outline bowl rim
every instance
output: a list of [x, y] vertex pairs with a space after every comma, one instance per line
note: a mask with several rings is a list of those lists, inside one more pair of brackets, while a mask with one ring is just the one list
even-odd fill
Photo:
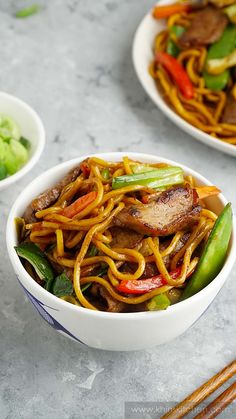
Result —
[[17, 97], [6, 92], [0, 91], [0, 99], [5, 98], [15, 103], [25, 111], [35, 123], [38, 133], [38, 140], [34, 151], [25, 165], [12, 175], [0, 181], [0, 190], [5, 188], [11, 184], [17, 181], [31, 170], [36, 163], [39, 159], [43, 151], [45, 144], [45, 130], [42, 121], [39, 116], [33, 108], [25, 102]]
[[[189, 172], [200, 181], [207, 185], [213, 184], [202, 175], [187, 166], [164, 157], [142, 153], [126, 152], [104, 152], [102, 153], [90, 154], [77, 157], [59, 164], [42, 173], [27, 185], [17, 198], [11, 208], [8, 218], [6, 228], [6, 241], [8, 253], [13, 269], [16, 265], [18, 271], [29, 283], [36, 296], [41, 295], [61, 306], [63, 308], [79, 312], [91, 316], [116, 319], [139, 318], [144, 318], [148, 316], [149, 318], [167, 316], [182, 309], [184, 306], [191, 305], [194, 301], [196, 302], [205, 296], [210, 295], [212, 290], [219, 284], [222, 277], [226, 279], [231, 270], [236, 259], [236, 220], [233, 213], [233, 223], [231, 241], [231, 247], [228, 254], [227, 259], [222, 269], [212, 282], [196, 294], [189, 298], [168, 307], [168, 310], [158, 311], [150, 311], [126, 313], [113, 313], [93, 310], [82, 307], [79, 307], [60, 299], [46, 290], [35, 281], [28, 273], [23, 266], [19, 258], [14, 249], [14, 241], [13, 234], [14, 219], [18, 216], [17, 212], [23, 201], [25, 192], [37, 185], [40, 185], [46, 178], [49, 179], [51, 175], [55, 175], [61, 172], [68, 170], [88, 157], [98, 157], [106, 159], [113, 158], [115, 161], [125, 156], [142, 160], [153, 160], [165, 162], [182, 167], [184, 171]], [[226, 205], [228, 201], [221, 193], [218, 196], [223, 205]], [[220, 290], [224, 285], [224, 281], [220, 286]]]
[[[150, 25], [149, 24], [150, 19], [153, 19], [151, 13], [152, 9], [150, 9], [140, 22], [135, 32], [133, 40], [132, 49], [132, 59], [135, 72], [140, 83], [147, 94], [159, 109], [175, 124], [181, 129], [186, 132], [192, 137], [208, 146], [230, 155], [236, 157], [236, 146], [225, 142], [206, 133], [195, 127], [186, 121], [173, 110], [165, 101], [157, 88], [153, 89], [148, 86], [145, 79], [143, 75], [142, 69], [139, 64], [140, 60], [140, 55], [144, 55], [143, 50], [140, 46], [140, 38], [145, 27]], [[168, 4], [172, 2], [172, 0], [159, 0], [158, 5], [163, 5]], [[156, 32], [158, 34], [158, 28]], [[148, 74], [148, 68], [147, 71]]]

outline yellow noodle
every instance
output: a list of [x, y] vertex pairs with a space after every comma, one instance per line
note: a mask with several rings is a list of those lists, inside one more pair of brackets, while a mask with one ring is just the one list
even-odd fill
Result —
[[96, 157], [90, 157], [88, 163], [90, 164], [94, 164], [99, 165], [106, 168], [114, 164], [114, 163], [106, 161], [100, 158]]
[[59, 198], [55, 204], [53, 206], [57, 207], [62, 205], [62, 203], [66, 202], [72, 199], [72, 198], [78, 191], [83, 181], [83, 176], [79, 176], [75, 181], [66, 186], [66, 187], [62, 192]]
[[79, 244], [83, 237], [84, 237], [85, 233], [84, 231], [78, 231], [80, 232], [76, 232], [72, 238], [66, 240], [65, 245], [68, 249], [72, 249], [74, 247], [78, 244]]
[[[140, 259], [137, 270], [132, 274], [128, 273], [123, 273], [118, 270], [114, 261], [111, 257], [105, 256], [96, 256], [92, 257], [84, 258], [82, 262], [81, 261], [81, 266], [86, 266], [92, 264], [104, 262], [105, 263], [109, 266], [113, 274], [117, 279], [122, 280], [135, 280], [139, 278], [142, 274], [145, 268], [145, 261], [144, 259], [144, 264], [140, 257]], [[124, 253], [124, 257], [119, 259], [117, 257], [117, 260], [122, 261], [128, 261], [133, 260], [128, 257]], [[124, 251], [129, 250], [131, 249], [122, 249]]]
[[127, 156], [126, 156], [124, 157], [123, 158], [123, 162], [125, 171], [127, 175], [132, 174], [133, 174], [133, 173], [130, 167], [129, 160]]
[[217, 216], [215, 213], [207, 209], [202, 209], [201, 212], [201, 214], [207, 218], [209, 218], [214, 221], [216, 221], [218, 217]]
[[168, 37], [168, 32], [169, 31], [165, 30], [159, 33], [155, 39], [154, 44], [154, 52], [161, 51], [165, 50], [166, 48], [166, 44]]
[[124, 168], [118, 168], [113, 174], [112, 176], [113, 178], [124, 175], [125, 173], [125, 172]]
[[187, 63], [187, 64], [186, 68], [191, 81], [195, 84], [198, 85], [199, 83], [199, 75], [197, 75], [194, 69], [195, 63], [195, 57], [193, 56], [191, 56]]
[[226, 103], [226, 95], [224, 91], [218, 93], [219, 101], [216, 109], [214, 115], [215, 120], [218, 122], [221, 116]]
[[50, 234], [54, 233], [56, 232], [52, 229], [43, 229], [41, 230], [32, 230], [31, 235], [32, 239], [33, 237], [37, 237], [46, 236]]
[[110, 242], [111, 244], [112, 238], [111, 234], [109, 234], [108, 236], [107, 231], [105, 236], [105, 232], [104, 234], [98, 233], [94, 236], [95, 240], [97, 240], [103, 243], [109, 244]]
[[75, 292], [78, 299], [83, 306], [91, 309], [96, 310], [96, 307], [94, 306], [84, 297], [80, 287], [80, 266], [87, 252], [89, 246], [93, 237], [95, 233], [101, 232], [105, 230], [109, 227], [110, 223], [114, 216], [116, 216], [124, 207], [124, 203], [119, 203], [118, 205], [112, 212], [109, 216], [106, 221], [92, 227], [91, 228], [86, 235], [84, 241], [82, 245], [79, 253], [76, 258], [74, 269], [74, 277], [73, 281], [74, 287]]
[[108, 200], [110, 199], [129, 192], [133, 192], [141, 190], [145, 188], [145, 186], [143, 185], [131, 185], [133, 186], [128, 186], [115, 190], [113, 190], [104, 195], [103, 199], [101, 203], [102, 204], [103, 204]]
[[61, 211], [63, 209], [60, 207], [50, 207], [43, 210], [39, 211], [38, 210], [35, 214], [35, 217], [38, 218], [44, 218], [45, 216], [45, 215], [57, 213]]
[[107, 272], [108, 277], [111, 283], [114, 287], [117, 287], [119, 284], [119, 280], [116, 279], [116, 278], [113, 274], [111, 269], [109, 268]]
[[61, 229], [57, 229], [56, 231], [57, 247], [57, 252], [58, 256], [62, 257], [64, 254], [64, 244], [63, 233]]
[[180, 53], [177, 59], [178, 59], [178, 60], [182, 65], [183, 63], [183, 61], [189, 58], [196, 57], [200, 57], [201, 55], [200, 51], [195, 49], [188, 49], [190, 50], [186, 50], [182, 52], [180, 52]]
[[172, 253], [174, 250], [176, 246], [179, 241], [183, 237], [184, 233], [185, 232], [180, 231], [175, 234], [169, 246], [163, 251], [161, 253], [162, 258]]
[[208, 232], [208, 231], [212, 229], [212, 223], [206, 223], [204, 226], [197, 234], [193, 235], [193, 237], [190, 236], [190, 238], [185, 245], [173, 258], [171, 262], [171, 270], [175, 269], [180, 259], [185, 253], [188, 249], [192, 249], [193, 252], [195, 249], [200, 243], [204, 237]]

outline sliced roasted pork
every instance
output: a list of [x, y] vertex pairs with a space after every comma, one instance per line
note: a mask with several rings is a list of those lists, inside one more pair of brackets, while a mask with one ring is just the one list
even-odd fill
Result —
[[104, 311], [113, 312], [121, 312], [125, 311], [125, 307], [128, 305], [124, 303], [114, 299], [108, 292], [106, 289], [99, 284], [93, 283], [91, 289], [91, 294], [95, 297], [97, 297], [101, 299], [102, 308], [106, 310]]
[[112, 238], [111, 247], [123, 248], [127, 248], [131, 249], [136, 247], [142, 240], [143, 239], [143, 235], [136, 232], [132, 230], [120, 228], [121, 227], [113, 227], [109, 230], [111, 230]]
[[34, 214], [38, 211], [42, 210], [49, 207], [51, 205], [58, 199], [62, 190], [65, 186], [71, 182], [75, 181], [78, 176], [80, 172], [80, 165], [74, 168], [61, 180], [51, 188], [48, 189], [31, 202], [29, 206], [27, 207], [23, 216], [26, 223], [31, 223], [36, 221]]
[[236, 100], [230, 95], [227, 100], [227, 101], [223, 114], [221, 123], [231, 124], [236, 124]]
[[189, 187], [175, 187], [163, 192], [154, 200], [146, 204], [142, 204], [132, 205], [123, 209], [114, 220], [115, 225], [125, 228], [128, 228], [142, 234], [154, 236], [167, 236], [175, 233], [178, 231], [187, 229], [195, 223], [199, 218], [201, 208], [198, 204], [198, 196], [195, 190]]
[[189, 28], [183, 34], [179, 40], [179, 45], [183, 48], [195, 47], [207, 45], [213, 43], [218, 40], [221, 36], [228, 22], [226, 15], [219, 9], [212, 6], [208, 6], [196, 13], [196, 15], [191, 24]]

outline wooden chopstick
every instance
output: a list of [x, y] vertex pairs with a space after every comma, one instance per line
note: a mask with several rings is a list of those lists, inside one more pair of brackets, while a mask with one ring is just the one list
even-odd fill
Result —
[[225, 382], [233, 376], [236, 372], [236, 359], [227, 366], [211, 378], [196, 390], [192, 393], [176, 406], [169, 412], [160, 418], [163, 419], [178, 419], [182, 418], [190, 411], [196, 406], [204, 400]]
[[235, 399], [236, 399], [236, 382], [235, 382], [230, 386], [223, 392], [204, 409], [197, 415], [192, 419], [212, 419], [216, 417], [218, 415]]

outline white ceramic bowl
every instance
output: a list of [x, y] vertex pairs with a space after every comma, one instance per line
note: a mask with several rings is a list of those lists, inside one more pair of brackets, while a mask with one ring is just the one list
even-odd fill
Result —
[[[132, 56], [133, 54], [133, 62], [135, 70], [139, 80], [147, 94], [164, 114], [178, 126], [193, 137], [209, 146], [231, 155], [236, 156], [236, 146], [224, 142], [211, 136], [196, 128], [186, 121], [171, 109], [171, 107], [167, 104], [158, 90], [155, 82], [148, 72], [149, 65], [153, 59], [153, 44], [156, 35], [166, 27], [166, 20], [157, 20], [152, 17], [151, 11], [149, 11], [147, 15], [143, 18], [137, 30], [134, 39]], [[163, 5], [173, 3], [175, 0], [160, 0], [157, 5]]]
[[21, 135], [29, 140], [31, 144], [31, 148], [29, 154], [29, 158], [25, 165], [18, 171], [14, 174], [0, 181], [0, 191], [8, 187], [19, 179], [32, 169], [39, 159], [44, 147], [45, 143], [45, 131], [41, 120], [35, 111], [31, 107], [21, 100], [9, 94], [0, 91], [0, 112], [14, 119], [18, 125], [20, 129]]
[[[28, 185], [16, 200], [10, 212], [7, 224], [6, 240], [9, 256], [18, 280], [29, 299], [44, 319], [53, 327], [60, 332], [86, 345], [96, 348], [108, 350], [138, 350], [162, 344], [176, 337], [186, 331], [205, 311], [222, 287], [232, 267], [236, 257], [236, 240], [235, 235], [236, 227], [234, 219], [232, 237], [227, 259], [219, 275], [204, 289], [193, 297], [169, 307], [166, 311], [130, 313], [111, 313], [95, 311], [75, 306], [60, 299], [48, 292], [34, 281], [24, 268], [14, 249], [17, 244], [16, 230], [14, 223], [15, 217], [22, 216], [25, 209], [32, 199], [47, 188], [53, 185], [78, 163], [88, 156], [84, 156], [61, 164], [45, 172]], [[130, 158], [146, 162], [165, 162], [183, 167], [186, 174], [194, 175], [199, 184], [211, 184], [205, 178], [192, 170], [175, 162], [152, 155], [133, 153], [127, 153]], [[210, 206], [216, 213], [220, 212], [227, 202], [223, 195], [209, 199]], [[105, 160], [120, 161], [124, 154], [116, 152], [97, 155]]]

